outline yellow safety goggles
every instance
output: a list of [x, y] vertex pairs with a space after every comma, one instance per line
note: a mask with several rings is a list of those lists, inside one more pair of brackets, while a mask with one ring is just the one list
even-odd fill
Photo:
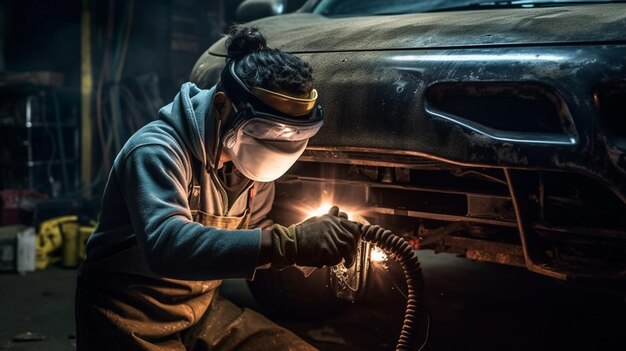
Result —
[[222, 71], [221, 78], [222, 85], [232, 101], [240, 101], [239, 105], [244, 104], [243, 108], [237, 108], [237, 104], [233, 103], [236, 113], [224, 130], [226, 132], [235, 129], [240, 129], [247, 135], [261, 140], [284, 141], [300, 141], [309, 139], [317, 133], [323, 124], [323, 109], [317, 102], [318, 93], [314, 88], [307, 98], [294, 97], [259, 87], [248, 88], [235, 73], [235, 63], [231, 60]]

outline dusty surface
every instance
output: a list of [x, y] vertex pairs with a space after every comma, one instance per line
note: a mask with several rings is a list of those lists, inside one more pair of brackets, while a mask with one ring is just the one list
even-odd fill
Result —
[[[426, 350], [626, 350], [626, 304], [623, 298], [602, 296], [567, 289], [554, 281], [516, 268], [473, 262], [447, 255], [435, 255], [430, 252], [419, 252], [427, 281], [427, 305], [432, 319], [429, 342]], [[73, 350], [74, 321], [73, 316], [73, 297], [75, 270], [53, 267], [47, 270], [25, 276], [9, 273], [0, 273], [0, 349], [17, 350], [43, 350], [54, 351]], [[381, 293], [380, 303], [375, 306], [355, 306], [332, 318], [309, 322], [279, 321], [324, 351], [347, 350], [392, 350], [397, 336], [402, 310], [402, 297], [391, 288], [387, 293]], [[251, 298], [244, 281], [228, 281], [222, 288], [222, 294], [241, 304], [258, 307]], [[28, 331], [44, 335], [44, 341], [9, 342], [14, 335]], [[334, 342], [315, 342], [310, 335], [330, 340]]]

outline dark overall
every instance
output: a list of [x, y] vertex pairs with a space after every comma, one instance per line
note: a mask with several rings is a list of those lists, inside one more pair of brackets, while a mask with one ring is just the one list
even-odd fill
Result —
[[[78, 273], [76, 301], [77, 345], [79, 351], [96, 350], [305, 350], [317, 350], [294, 334], [270, 321], [252, 310], [238, 307], [217, 294], [221, 280], [193, 281], [164, 278], [149, 273], [134, 239], [116, 254], [104, 258], [85, 261]], [[241, 217], [220, 217], [196, 210], [200, 188], [194, 185], [189, 198], [194, 220], [204, 225], [228, 229], [247, 228], [250, 217], [249, 206]]]

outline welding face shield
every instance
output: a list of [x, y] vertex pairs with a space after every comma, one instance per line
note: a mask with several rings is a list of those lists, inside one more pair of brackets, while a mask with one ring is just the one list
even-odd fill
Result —
[[[315, 105], [317, 93], [314, 89], [308, 98], [297, 98], [257, 87], [250, 89], [237, 77], [234, 71], [234, 63], [229, 63], [222, 73], [222, 83], [226, 92], [231, 98], [235, 112], [224, 129], [221, 141], [222, 148], [242, 174], [252, 180], [264, 182], [272, 181], [280, 177], [292, 166], [305, 150], [309, 139], [317, 133], [323, 124], [323, 112], [321, 106]], [[238, 100], [240, 107], [236, 108]]]

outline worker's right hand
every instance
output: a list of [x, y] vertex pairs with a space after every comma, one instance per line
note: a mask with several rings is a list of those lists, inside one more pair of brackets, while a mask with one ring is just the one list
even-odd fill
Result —
[[295, 263], [300, 266], [311, 266], [315, 267], [332, 266], [339, 264], [344, 258], [346, 267], [350, 267], [354, 262], [358, 243], [360, 239], [360, 229], [358, 224], [347, 219], [346, 215], [339, 212], [339, 209], [334, 205], [327, 214], [316, 217], [312, 217], [301, 223], [295, 226], [295, 230], [296, 258]]

